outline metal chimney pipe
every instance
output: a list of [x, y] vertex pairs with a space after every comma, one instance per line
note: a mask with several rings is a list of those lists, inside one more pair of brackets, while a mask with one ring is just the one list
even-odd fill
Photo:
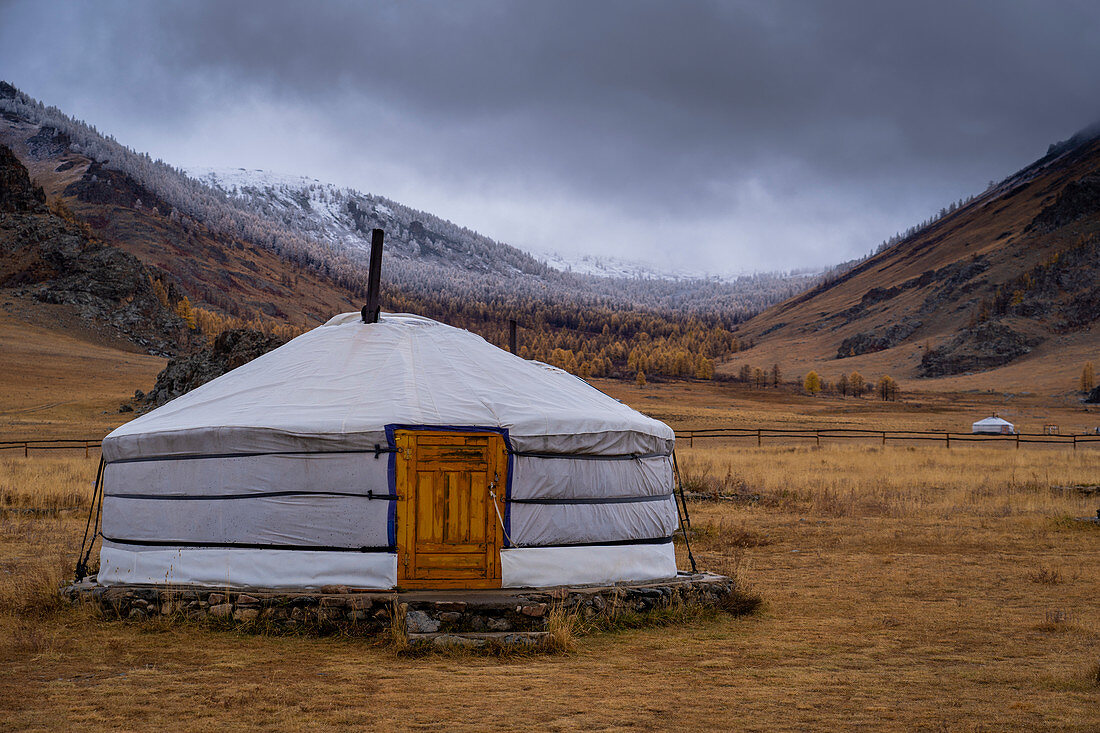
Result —
[[371, 250], [368, 280], [367, 303], [362, 310], [362, 319], [364, 323], [377, 323], [380, 315], [380, 281], [384, 231], [376, 228], [372, 230]]

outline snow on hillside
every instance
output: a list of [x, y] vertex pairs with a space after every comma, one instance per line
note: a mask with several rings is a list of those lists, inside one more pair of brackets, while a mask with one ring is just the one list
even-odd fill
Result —
[[409, 208], [386, 198], [323, 182], [315, 178], [256, 169], [232, 168], [191, 168], [184, 172], [199, 182], [216, 190], [251, 212], [301, 236], [331, 245], [336, 251], [345, 248], [361, 254], [369, 251], [372, 228], [385, 229], [387, 256], [398, 260], [457, 269], [476, 274], [526, 278], [542, 278], [553, 272], [545, 263], [514, 247], [501, 243], [428, 213]]
[[684, 280], [689, 279], [704, 279], [708, 275], [698, 272], [658, 270], [656, 266], [641, 262], [626, 260], [614, 257], [583, 254], [581, 255], [567, 256], [554, 252], [544, 254], [535, 252], [534, 255], [544, 260], [551, 266], [559, 270], [600, 277], [658, 279]]
[[387, 247], [398, 255], [413, 256], [415, 248], [406, 246], [385, 224], [396, 217], [394, 210], [374, 197], [305, 176], [279, 173], [258, 169], [230, 168], [189, 168], [184, 171], [197, 180], [239, 201], [245, 202], [258, 213], [281, 220], [288, 226], [307, 231], [320, 240], [357, 249], [369, 250], [370, 228], [361, 225], [365, 215], [373, 215], [377, 224], [391, 231]]

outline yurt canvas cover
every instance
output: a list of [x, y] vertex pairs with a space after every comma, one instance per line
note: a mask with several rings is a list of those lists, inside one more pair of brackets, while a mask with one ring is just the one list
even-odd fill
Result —
[[379, 323], [363, 324], [359, 314], [345, 314], [113, 431], [103, 442], [105, 464], [100, 583], [162, 583], [302, 588], [338, 585], [360, 588], [426, 587], [519, 587], [657, 579], [677, 573], [671, 536], [678, 526], [671, 462], [674, 434], [669, 427], [630, 408], [561, 370], [514, 356], [468, 332], [412, 315], [383, 315]]
[[972, 433], [1015, 434], [1014, 425], [1006, 420], [994, 416], [977, 421], [972, 424]]

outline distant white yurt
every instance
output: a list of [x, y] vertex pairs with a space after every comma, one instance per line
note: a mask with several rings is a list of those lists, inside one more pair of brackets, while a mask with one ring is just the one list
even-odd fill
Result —
[[675, 437], [671, 428], [622, 404], [566, 372], [498, 349], [472, 333], [409, 314], [384, 314], [373, 324], [356, 313], [343, 315], [113, 431], [102, 443], [105, 463], [100, 584], [182, 584], [303, 589], [337, 584], [361, 589], [526, 587], [650, 580], [676, 575], [672, 536], [679, 525], [670, 459]]
[[1011, 434], [1015, 433], [1014, 424], [996, 416], [992, 416], [972, 423], [972, 433]]

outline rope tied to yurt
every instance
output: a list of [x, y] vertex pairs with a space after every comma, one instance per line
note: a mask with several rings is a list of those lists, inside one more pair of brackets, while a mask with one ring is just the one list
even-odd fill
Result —
[[[675, 450], [672, 451], [672, 459], [676, 485], [679, 490], [679, 501], [676, 501], [677, 512], [680, 523], [681, 530], [683, 534], [685, 545], [693, 573], [698, 572], [696, 562], [691, 549], [688, 531], [690, 527], [690, 518], [687, 507], [686, 498], [676, 457]], [[683, 511], [681, 515], [681, 501], [683, 505]]]
[[492, 500], [493, 506], [505, 538], [509, 546], [515, 546], [510, 537], [501, 513], [499, 508], [498, 497], [495, 491], [496, 485], [499, 478], [499, 474], [495, 472], [493, 481], [489, 485], [489, 494]]
[[[106, 462], [101, 454], [94, 485], [92, 500], [89, 509], [89, 513], [78, 557], [78, 561], [75, 570], [75, 582], [80, 583], [87, 574], [87, 567], [97, 534], [102, 500], [102, 480]], [[91, 536], [91, 542], [88, 544], [89, 530], [96, 527]], [[94, 524], [92, 517], [94, 511], [95, 517]], [[87, 552], [84, 551], [87, 542]]]

